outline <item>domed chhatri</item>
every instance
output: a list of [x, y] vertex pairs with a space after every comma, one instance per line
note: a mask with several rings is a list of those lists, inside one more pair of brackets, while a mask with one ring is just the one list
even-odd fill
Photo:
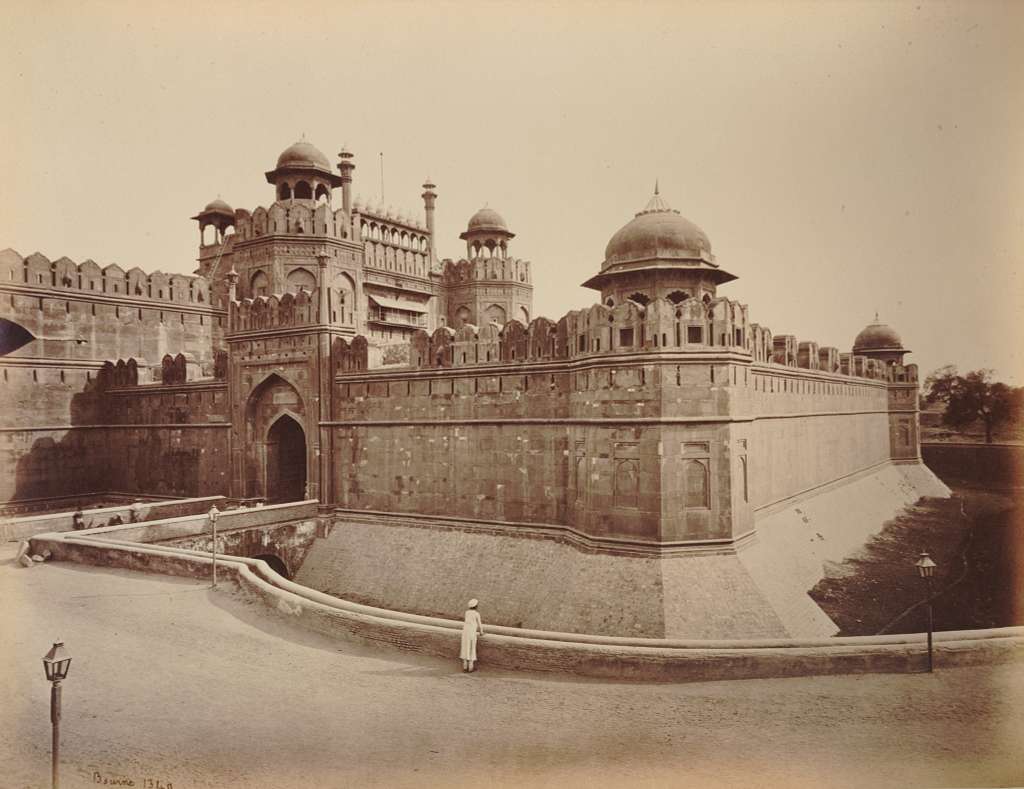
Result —
[[278, 199], [315, 199], [319, 197], [318, 186], [322, 186], [325, 195], [329, 200], [331, 189], [341, 186], [347, 181], [351, 181], [351, 157], [346, 150], [341, 153], [342, 163], [339, 167], [349, 173], [347, 177], [333, 171], [331, 164], [326, 155], [315, 146], [303, 139], [287, 147], [278, 157], [275, 168], [265, 173], [268, 183], [274, 184], [278, 192]]
[[277, 168], [292, 167], [305, 167], [322, 170], [332, 172], [331, 164], [325, 155], [313, 145], [305, 141], [298, 141], [287, 148], [278, 156], [277, 163]]
[[874, 322], [865, 327], [857, 336], [854, 342], [853, 349], [853, 354], [862, 354], [866, 352], [893, 351], [906, 352], [902, 345], [902, 341], [898, 333], [887, 324], [880, 322], [876, 313]]
[[711, 244], [704, 231], [671, 207], [661, 195], [657, 183], [653, 195], [643, 209], [613, 235], [607, 245], [600, 272], [585, 282], [583, 286], [602, 291], [602, 302], [618, 303], [635, 290], [647, 298], [678, 291], [698, 297], [705, 295], [714, 296], [716, 286], [737, 278], [719, 267], [711, 250]]
[[[227, 229], [235, 224], [235, 212], [231, 206], [218, 197], [206, 205], [203, 210], [191, 218], [199, 222], [201, 246], [207, 245], [208, 242], [213, 244], [220, 243], [224, 240]], [[208, 240], [204, 229], [208, 227], [214, 227], [216, 232], [212, 238]]]
[[869, 325], [858, 334], [854, 344], [854, 353], [865, 350], [902, 349], [902, 341], [898, 334], [888, 324], [874, 323]]
[[515, 235], [509, 229], [503, 217], [495, 210], [485, 205], [472, 216], [467, 225], [467, 230], [460, 234], [459, 238], [467, 242], [467, 256], [471, 259], [482, 257], [495, 257], [506, 258], [508, 254], [508, 243]]
[[477, 211], [469, 220], [467, 230], [489, 230], [508, 231], [508, 227], [503, 217], [496, 211], [488, 207], [484, 207]]
[[233, 217], [234, 215], [234, 209], [224, 201], [222, 199], [218, 198], [207, 204], [201, 213], [204, 214], [221, 214]]
[[862, 356], [880, 361], [887, 365], [898, 364], [903, 364], [903, 356], [911, 351], [903, 347], [901, 337], [892, 327], [879, 321], [877, 312], [874, 321], [863, 329], [856, 337], [852, 350], [854, 355]]
[[670, 207], [660, 195], [656, 185], [654, 194], [643, 210], [639, 212], [611, 238], [606, 248], [602, 270], [617, 264], [656, 260], [702, 260], [713, 263], [710, 241], [704, 232], [695, 224]]

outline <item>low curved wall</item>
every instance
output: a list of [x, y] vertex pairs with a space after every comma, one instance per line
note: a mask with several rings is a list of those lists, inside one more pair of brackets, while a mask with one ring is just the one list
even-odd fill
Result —
[[[213, 504], [224, 507], [225, 497], [221, 496], [208, 497], [154, 501], [136, 500], [117, 505], [83, 510], [83, 522], [90, 528], [100, 528], [99, 524], [107, 523], [116, 516], [125, 524], [130, 523], [132, 506], [137, 508], [141, 523], [193, 515], [205, 515]], [[75, 510], [24, 516], [0, 521], [0, 541], [22, 540], [40, 532], [61, 531], [72, 531]]]
[[[491, 627], [478, 645], [481, 664], [515, 670], [562, 672], [591, 677], [653, 681], [684, 681], [795, 676], [800, 675], [923, 671], [925, 664], [925, 634], [802, 640], [694, 641], [606, 637]], [[429, 655], [457, 658], [462, 622], [384, 610], [345, 601], [287, 581], [259, 560], [226, 557], [218, 560], [218, 576], [233, 581], [244, 595], [261, 602], [275, 615], [322, 634]], [[147, 545], [91, 537], [88, 531], [69, 534], [38, 535], [32, 539], [33, 552], [50, 551], [53, 559], [197, 578], [210, 578], [212, 561], [208, 555], [169, 546]], [[1018, 660], [1024, 657], [1024, 627], [977, 631], [936, 633], [935, 658], [938, 668]]]

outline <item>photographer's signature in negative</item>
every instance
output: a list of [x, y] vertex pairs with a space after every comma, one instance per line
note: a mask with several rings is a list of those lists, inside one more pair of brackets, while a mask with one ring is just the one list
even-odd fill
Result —
[[92, 783], [96, 785], [109, 786], [132, 787], [137, 787], [140, 789], [175, 789], [172, 782], [148, 777], [137, 779], [124, 775], [105, 774], [99, 771], [92, 772]]

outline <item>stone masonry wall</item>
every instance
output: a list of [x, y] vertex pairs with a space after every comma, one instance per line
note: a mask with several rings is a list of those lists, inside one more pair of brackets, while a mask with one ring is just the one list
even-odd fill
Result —
[[[117, 444], [120, 438], [102, 427], [110, 421], [110, 411], [98, 384], [103, 363], [134, 358], [140, 381], [157, 380], [163, 355], [187, 354], [197, 370], [213, 375], [214, 352], [222, 342], [224, 311], [212, 303], [207, 282], [202, 278], [123, 269], [113, 264], [102, 269], [90, 260], [79, 264], [64, 258], [52, 261], [37, 253], [24, 258], [11, 250], [0, 251], [0, 316], [24, 327], [38, 339], [0, 359], [0, 393], [5, 404], [0, 415], [0, 501], [112, 490], [122, 469]], [[202, 485], [167, 485], [167, 492], [194, 494]], [[125, 489], [155, 493], [135, 487]]]
[[548, 630], [622, 636], [695, 638], [772, 637], [786, 633], [735, 555], [632, 557], [590, 553], [551, 539], [484, 533], [468, 528], [371, 522], [348, 517], [336, 523], [328, 537], [315, 541], [296, 577], [297, 582], [348, 600], [415, 613], [459, 619], [469, 598], [478, 597], [485, 623]]
[[824, 371], [745, 363], [728, 354], [638, 355], [570, 362], [344, 374], [336, 380], [333, 442], [336, 501], [345, 508], [455, 516], [489, 520], [564, 524], [595, 537], [665, 542], [732, 539], [752, 529], [754, 511], [885, 462], [890, 456], [887, 384], [881, 380], [854, 378]]

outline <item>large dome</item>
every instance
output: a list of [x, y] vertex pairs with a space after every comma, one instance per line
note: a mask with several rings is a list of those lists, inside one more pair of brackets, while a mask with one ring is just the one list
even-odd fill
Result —
[[484, 207], [476, 212], [469, 220], [467, 230], [470, 231], [508, 231], [508, 227], [503, 217], [496, 211], [487, 207]]
[[300, 167], [320, 169], [330, 172], [331, 168], [330, 162], [322, 152], [310, 143], [303, 141], [299, 141], [286, 148], [279, 156], [277, 162], [277, 168], [292, 167]]
[[876, 314], [875, 321], [864, 328], [857, 336], [852, 349], [855, 354], [862, 351], [902, 349], [902, 341], [896, 331], [886, 324], [879, 322]]
[[602, 270], [616, 264], [629, 262], [659, 259], [705, 259], [711, 256], [711, 244], [705, 233], [696, 225], [671, 208], [660, 196], [656, 188], [655, 194], [644, 209], [614, 235], [607, 245]]

